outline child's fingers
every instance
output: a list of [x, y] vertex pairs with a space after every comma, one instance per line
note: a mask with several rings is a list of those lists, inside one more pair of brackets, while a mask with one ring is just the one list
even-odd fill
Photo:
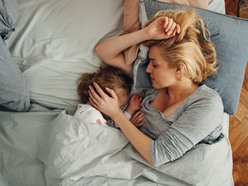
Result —
[[144, 119], [144, 113], [140, 111], [138, 111], [138, 112], [134, 114], [134, 116], [138, 122], [139, 122]]
[[141, 127], [144, 123], [144, 121], [143, 121], [139, 123], [137, 127]]
[[136, 124], [134, 125], [138, 128], [141, 127], [144, 123], [144, 121], [142, 121]]

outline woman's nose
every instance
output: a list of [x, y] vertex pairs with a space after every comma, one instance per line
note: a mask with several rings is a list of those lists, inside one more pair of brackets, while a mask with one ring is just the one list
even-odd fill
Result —
[[151, 64], [149, 63], [146, 69], [147, 74], [148, 73], [151, 73]]

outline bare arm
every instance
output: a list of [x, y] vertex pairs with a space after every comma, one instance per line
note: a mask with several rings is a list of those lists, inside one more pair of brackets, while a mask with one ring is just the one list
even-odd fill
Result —
[[167, 39], [174, 36], [175, 34], [180, 32], [180, 28], [172, 19], [163, 16], [158, 18], [151, 23], [151, 24], [146, 27], [142, 29], [129, 34], [127, 34], [111, 38], [107, 40], [101, 42], [96, 46], [95, 50], [97, 54], [103, 61], [105, 63], [108, 65], [115, 67], [123, 71], [128, 74], [131, 70], [131, 66], [126, 64], [125, 58], [123, 54], [123, 51], [128, 48], [132, 46], [143, 42], [147, 40], [155, 39], [156, 40]]
[[92, 87], [90, 87], [90, 101], [92, 105], [100, 111], [110, 116], [118, 125], [124, 134], [130, 142], [135, 148], [144, 158], [149, 164], [153, 165], [150, 152], [150, 146], [152, 142], [152, 140], [144, 134], [131, 123], [124, 115], [120, 108], [118, 103], [118, 99], [114, 91], [110, 89], [106, 89], [111, 95], [113, 97], [110, 97], [104, 93], [100, 87], [95, 83], [93, 84], [100, 95], [100, 96], [96, 93]]
[[123, 71], [128, 74], [129, 74], [130, 70], [131, 70], [131, 66], [126, 64], [125, 58], [123, 52], [123, 51], [131, 46], [138, 44], [149, 39], [148, 35], [146, 34], [144, 29], [142, 29], [135, 32], [128, 34], [115, 37], [111, 38], [100, 43], [96, 46], [95, 50], [97, 54], [103, 61], [105, 63], [108, 65], [115, 67]]

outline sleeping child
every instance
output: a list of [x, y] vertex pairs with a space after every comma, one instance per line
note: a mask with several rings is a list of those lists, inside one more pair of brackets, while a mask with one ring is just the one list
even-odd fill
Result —
[[115, 91], [117, 95], [120, 107], [122, 108], [127, 107], [124, 111], [125, 116], [137, 127], [139, 127], [143, 124], [143, 120], [144, 116], [140, 111], [140, 104], [142, 99], [140, 95], [136, 94], [131, 97], [127, 106], [127, 104], [132, 83], [130, 78], [123, 74], [122, 74], [115, 69], [111, 67], [105, 67], [94, 73], [86, 73], [82, 74], [78, 81], [77, 91], [81, 99], [82, 104], [79, 104], [77, 109], [74, 115], [80, 120], [90, 124], [96, 123], [98, 124], [107, 125], [113, 127], [117, 127], [113, 121], [105, 115], [101, 113], [96, 109], [92, 106], [89, 100], [89, 86], [94, 87], [93, 83], [95, 82], [98, 83], [107, 95], [109, 93], [104, 89], [107, 87]]

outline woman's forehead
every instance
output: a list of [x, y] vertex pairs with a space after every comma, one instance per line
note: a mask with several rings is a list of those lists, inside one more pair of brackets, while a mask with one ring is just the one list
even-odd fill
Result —
[[150, 46], [149, 53], [149, 58], [151, 59], [155, 59], [159, 56], [158, 55], [160, 56], [162, 51], [161, 47], [156, 46], [152, 46], [151, 48]]

